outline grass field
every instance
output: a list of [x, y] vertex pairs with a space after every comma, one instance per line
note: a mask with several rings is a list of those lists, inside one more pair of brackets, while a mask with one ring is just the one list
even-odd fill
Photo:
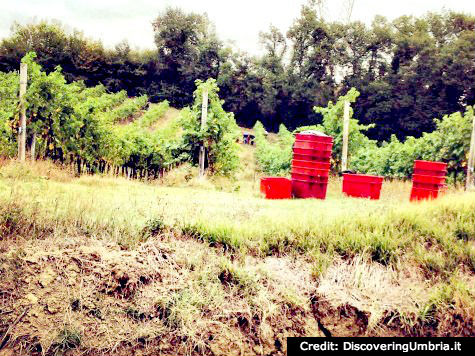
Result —
[[218, 355], [285, 354], [285, 337], [301, 335], [440, 335], [475, 335], [475, 193], [450, 188], [439, 200], [417, 203], [409, 203], [410, 182], [384, 182], [381, 201], [349, 198], [342, 195], [340, 178], [332, 178], [326, 201], [312, 200], [269, 201], [261, 198], [250, 147], [243, 147], [244, 167], [234, 180], [219, 178], [198, 179], [194, 168], [180, 167], [160, 181], [142, 182], [111, 177], [87, 176], [76, 178], [45, 161], [25, 166], [7, 162], [0, 169], [0, 335], [6, 335], [4, 352], [90, 354], [117, 352], [144, 354], [175, 354], [179, 345], [181, 353]]

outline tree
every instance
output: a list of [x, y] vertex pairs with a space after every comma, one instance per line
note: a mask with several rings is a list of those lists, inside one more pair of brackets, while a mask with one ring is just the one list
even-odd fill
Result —
[[188, 13], [176, 8], [169, 8], [154, 20], [153, 25], [158, 55], [159, 86], [163, 97], [169, 99], [172, 104], [181, 107], [191, 103], [195, 79], [204, 79], [210, 77], [216, 77], [220, 64], [220, 54], [221, 44], [215, 35], [208, 18], [204, 15], [193, 13]]
[[[208, 169], [213, 173], [229, 175], [237, 168], [239, 161], [237, 154], [238, 147], [236, 142], [239, 131], [232, 113], [226, 113], [222, 107], [223, 101], [219, 98], [218, 93], [219, 89], [214, 79], [208, 79], [205, 83], [200, 80], [196, 80], [196, 89], [193, 94], [194, 99], [193, 105], [182, 110], [181, 117], [181, 123], [184, 130], [183, 139], [191, 161], [196, 164], [198, 160], [198, 154], [199, 148], [203, 143], [206, 151]], [[201, 115], [202, 95], [204, 90], [208, 91], [209, 104], [208, 107], [208, 115], [205, 128], [201, 128]]]

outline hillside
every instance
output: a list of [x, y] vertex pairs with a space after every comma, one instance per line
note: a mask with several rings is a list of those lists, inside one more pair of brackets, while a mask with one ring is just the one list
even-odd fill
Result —
[[[0, 168], [0, 294], [0, 330], [3, 355], [18, 354], [20, 350], [33, 355], [45, 354], [92, 355], [107, 353], [151, 355], [156, 353], [222, 355], [285, 354], [285, 337], [296, 335], [325, 335], [474, 336], [475, 194], [452, 190], [435, 202], [408, 203], [409, 183], [386, 181], [380, 201], [345, 198], [340, 192], [340, 181], [336, 178], [330, 181], [328, 200], [267, 201], [259, 196], [257, 179], [245, 169], [239, 174], [240, 180], [198, 180], [194, 169], [188, 168], [189, 177], [169, 188], [166, 180], [148, 183], [104, 176], [73, 177], [67, 172], [44, 162], [24, 167], [9, 162]], [[182, 167], [168, 177], [178, 179], [187, 168]], [[253, 149], [244, 145], [241, 157], [249, 157]]]

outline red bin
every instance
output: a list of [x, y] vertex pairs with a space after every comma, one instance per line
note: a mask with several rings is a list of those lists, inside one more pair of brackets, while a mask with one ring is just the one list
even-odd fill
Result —
[[313, 176], [308, 174], [302, 173], [298, 173], [292, 172], [291, 175], [292, 180], [299, 180], [314, 183], [327, 183], [329, 178], [327, 177], [329, 176]]
[[325, 169], [317, 169], [313, 168], [301, 167], [292, 166], [292, 168], [291, 173], [295, 173], [308, 175], [314, 177], [328, 177], [329, 173], [329, 170]]
[[305, 161], [310, 161], [322, 163], [329, 163], [330, 161], [330, 157], [321, 157], [313, 155], [303, 154], [295, 153], [295, 150], [293, 154], [293, 158], [294, 160]]
[[416, 201], [429, 199], [433, 199], [437, 198], [440, 190], [441, 189], [445, 188], [444, 187], [433, 189], [429, 188], [413, 187], [411, 191], [410, 201]]
[[380, 176], [365, 175], [359, 174], [343, 174], [343, 191], [346, 195], [354, 197], [369, 198], [373, 200], [378, 200], [380, 196], [381, 189], [384, 177]]
[[325, 162], [321, 162], [310, 160], [301, 160], [293, 159], [292, 162], [292, 166], [300, 167], [304, 167], [318, 169], [322, 169], [329, 170], [330, 168], [330, 163]]
[[331, 151], [332, 149], [333, 143], [325, 143], [314, 141], [300, 141], [296, 140], [294, 144], [294, 149], [307, 149], [317, 151]]
[[419, 160], [415, 160], [414, 163], [414, 168], [417, 169], [429, 171], [439, 171], [446, 172], [447, 164], [442, 162], [438, 162]]
[[260, 189], [263, 194], [265, 194], [266, 199], [290, 199], [291, 197], [292, 187], [291, 182], [288, 178], [280, 177], [265, 177], [261, 179], [261, 184]]
[[295, 197], [300, 198], [310, 198], [325, 199], [326, 195], [327, 187], [328, 182], [322, 182], [300, 179], [296, 179], [292, 176], [292, 193]]
[[433, 176], [427, 175], [413, 174], [413, 182], [432, 184], [440, 185], [445, 183], [446, 177], [444, 176]]
[[446, 170], [447, 164], [442, 162], [437, 162], [418, 160], [414, 160], [414, 170], [413, 175], [422, 175], [440, 177], [446, 177]]
[[297, 148], [293, 148], [294, 159], [299, 159], [300, 161], [301, 157], [306, 157], [307, 160], [314, 160], [324, 162], [329, 162], [332, 152], [331, 150], [321, 151], [309, 149]]

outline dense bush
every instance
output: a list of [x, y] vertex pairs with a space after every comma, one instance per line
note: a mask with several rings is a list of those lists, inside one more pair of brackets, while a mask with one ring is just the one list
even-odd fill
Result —
[[256, 151], [255, 152], [256, 160], [259, 167], [264, 173], [274, 175], [285, 175], [289, 173], [291, 165], [292, 153], [292, 146], [294, 142], [294, 136], [286, 129], [284, 125], [280, 125], [277, 137], [277, 142], [273, 143], [269, 142], [266, 137], [266, 132], [262, 124], [258, 120], [254, 127]]

